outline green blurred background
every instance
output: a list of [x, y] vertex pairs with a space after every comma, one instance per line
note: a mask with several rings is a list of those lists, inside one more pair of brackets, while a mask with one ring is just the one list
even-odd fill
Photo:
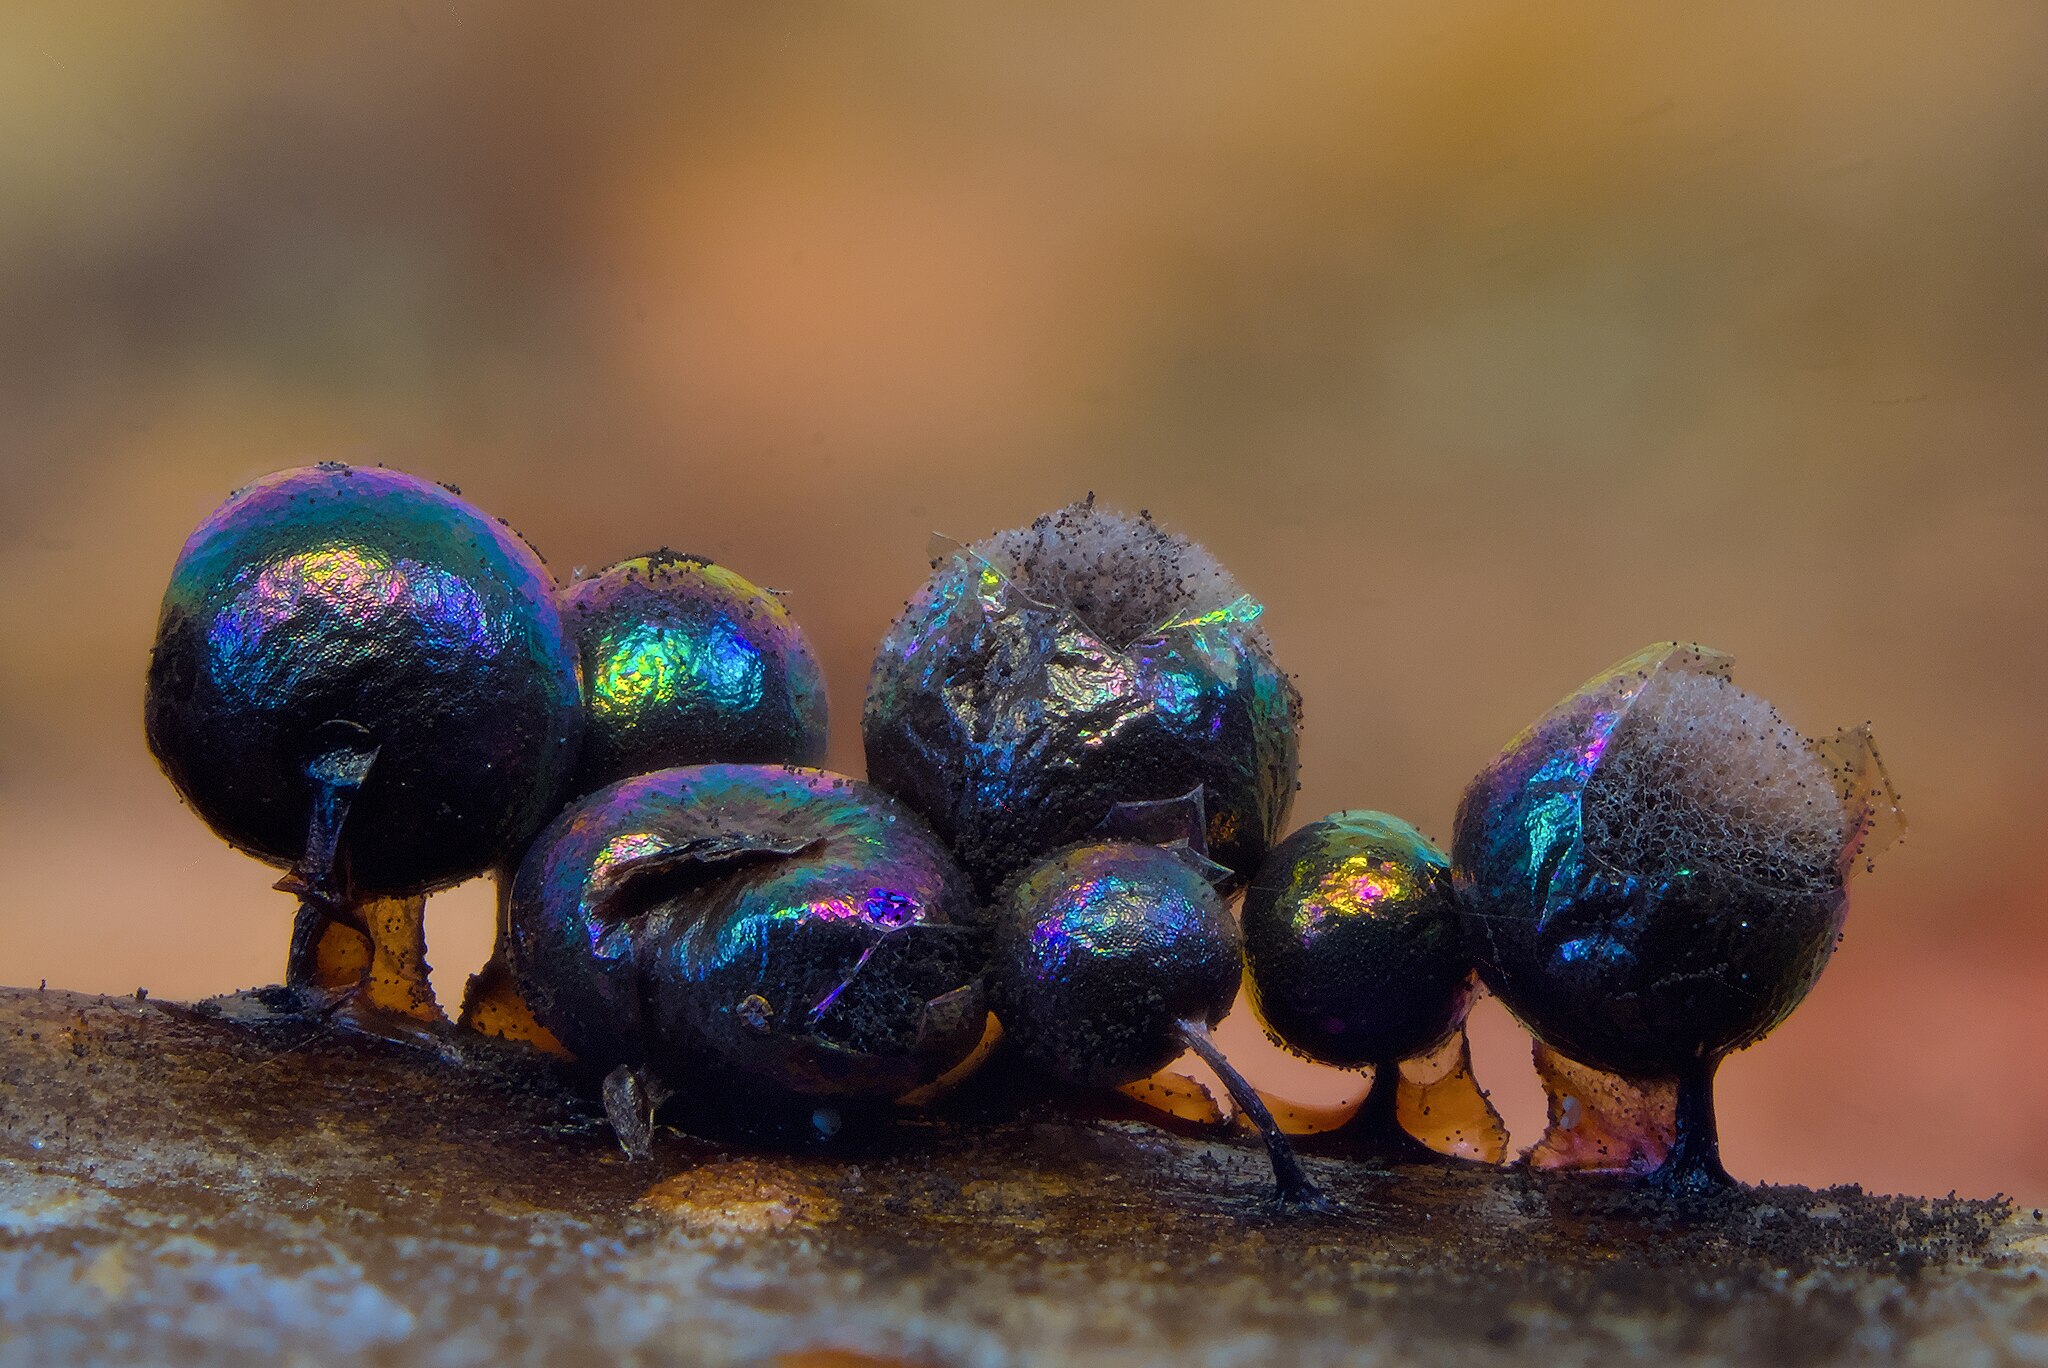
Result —
[[[192, 997], [277, 977], [290, 905], [181, 807], [142, 745], [141, 683], [161, 585], [187, 531], [239, 482], [314, 457], [385, 462], [451, 482], [528, 533], [561, 575], [661, 544], [710, 554], [788, 595], [826, 661], [837, 719], [833, 763], [859, 772], [858, 704], [873, 643], [923, 573], [929, 532], [971, 538], [1092, 490], [1205, 541], [1253, 589], [1309, 707], [1298, 821], [1344, 805], [1387, 807], [1445, 838], [1461, 786], [1509, 736], [1593, 671], [1655, 638], [1694, 638], [1738, 656], [1739, 678], [1811, 733], [1871, 718], [1908, 807], [1912, 833], [1857, 890], [1846, 945], [1803, 1010], [1722, 1073], [1727, 1159], [1741, 1177], [2048, 1198], [2042, 689], [2048, 552], [2048, 7], [2013, 5], [1046, 5], [16, 4], [0, 20], [0, 981]], [[1493, 1003], [1478, 1021], [1480, 1071], [1525, 1142], [1542, 1114], [1523, 1039]], [[435, 900], [428, 929], [445, 996], [488, 951], [490, 896], [475, 885]], [[1344, 1086], [1262, 1054], [1254, 1069], [1297, 1093]]]

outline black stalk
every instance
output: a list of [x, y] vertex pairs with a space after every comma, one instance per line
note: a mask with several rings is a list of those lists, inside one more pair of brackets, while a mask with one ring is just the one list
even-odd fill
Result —
[[1306, 1174], [1290, 1142], [1281, 1131], [1261, 1097], [1217, 1049], [1205, 1026], [1198, 1022], [1184, 1020], [1176, 1024], [1180, 1039], [1219, 1076], [1238, 1108], [1251, 1117], [1265, 1143], [1275, 1176], [1278, 1200], [1283, 1207], [1316, 1212], [1334, 1212], [1338, 1207]]
[[354, 906], [340, 867], [340, 837], [352, 803], [375, 762], [378, 750], [365, 729], [346, 722], [329, 722], [316, 733], [328, 744], [306, 763], [304, 771], [313, 792], [304, 852], [274, 887], [300, 897], [287, 966], [286, 985], [302, 988], [313, 983], [319, 943], [329, 923], [338, 922], [369, 936], [369, 927]]
[[1675, 1127], [1672, 1148], [1649, 1180], [1655, 1185], [1678, 1196], [1711, 1196], [1737, 1186], [1721, 1162], [1712, 1086], [1721, 1059], [1716, 1056], [1699, 1059], [1677, 1076]]

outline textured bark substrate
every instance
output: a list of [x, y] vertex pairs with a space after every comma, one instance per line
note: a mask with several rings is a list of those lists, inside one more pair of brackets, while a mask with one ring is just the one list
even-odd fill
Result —
[[1172, 1135], [1138, 1122], [1037, 1106], [998, 1124], [934, 1115], [869, 1138], [851, 1153], [751, 1151], [662, 1132], [652, 1163], [626, 1162], [595, 1110], [538, 1056], [473, 1037], [431, 1036], [418, 1048], [367, 1042], [306, 1022], [241, 1023], [177, 1004], [0, 989], [0, 1363], [365, 1361], [382, 1365], [556, 1362], [730, 1363], [1103, 1364], [1789, 1362], [2048, 1358], [2048, 1248], [2038, 1216], [2000, 1203], [1872, 1197], [1856, 1189], [1759, 1188], [1683, 1213], [1616, 1180], [1443, 1166], [1388, 1169], [1327, 1158], [1307, 1163], [1346, 1212], [1338, 1218], [1288, 1218], [1265, 1205], [1271, 1174], [1253, 1141]]

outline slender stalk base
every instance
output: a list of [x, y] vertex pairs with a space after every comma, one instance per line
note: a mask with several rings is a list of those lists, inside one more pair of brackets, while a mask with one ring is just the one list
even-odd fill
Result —
[[337, 924], [370, 938], [370, 927], [352, 897], [341, 848], [342, 831], [354, 799], [373, 766], [379, 749], [364, 729], [348, 722], [330, 721], [314, 733], [323, 743], [303, 769], [311, 794], [306, 841], [300, 856], [274, 886], [299, 897], [285, 983], [292, 988], [316, 987], [323, 942], [330, 927]]
[[1649, 1175], [1650, 1184], [1681, 1197], [1713, 1196], [1738, 1186], [1721, 1163], [1713, 1090], [1714, 1077], [1720, 1063], [1719, 1056], [1699, 1060], [1677, 1076], [1674, 1141], [1663, 1162]]
[[1177, 1025], [1181, 1041], [1217, 1073], [1237, 1106], [1252, 1119], [1265, 1143], [1275, 1176], [1278, 1202], [1285, 1208], [1316, 1212], [1334, 1212], [1338, 1207], [1306, 1174], [1295, 1151], [1255, 1089], [1237, 1072], [1215, 1045], [1203, 1023], [1184, 1020]]
[[315, 1010], [363, 1034], [409, 1041], [446, 1021], [431, 992], [423, 929], [424, 897], [363, 897], [350, 880], [341, 836], [353, 803], [373, 768], [379, 749], [367, 729], [336, 719], [317, 729], [314, 753], [303, 769], [311, 794], [306, 842], [299, 858], [275, 886], [299, 897], [284, 982]]

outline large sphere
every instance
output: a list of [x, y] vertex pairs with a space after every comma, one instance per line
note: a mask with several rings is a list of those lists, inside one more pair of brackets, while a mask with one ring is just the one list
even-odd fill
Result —
[[535, 841], [513, 882], [509, 920], [511, 960], [519, 986], [538, 1020], [583, 1061], [600, 1069], [639, 1063], [684, 1088], [705, 1081], [796, 1096], [894, 1097], [930, 1081], [964, 1058], [980, 1038], [987, 1017], [978, 982], [982, 938], [964, 923], [973, 909], [971, 887], [945, 850], [912, 813], [870, 786], [825, 771], [764, 766], [710, 765], [671, 769], [622, 781], [570, 805]]
[[990, 1003], [1003, 1027], [1005, 1039], [1045, 1073], [1077, 1087], [1111, 1087], [1143, 1078], [1169, 1063], [1185, 1049], [1176, 1028], [1184, 1020], [1212, 1026], [1228, 1013], [1242, 981], [1242, 953], [1238, 928], [1207, 875], [1183, 854], [1151, 845], [1114, 842], [1078, 847], [1056, 855], [1020, 879], [1004, 893], [995, 913], [989, 972]]
[[1426, 1052], [1444, 1041], [1465, 1016], [1470, 965], [1463, 943], [1450, 861], [1411, 825], [1384, 812], [1344, 811], [1309, 824], [1277, 844], [1246, 891], [1242, 924], [1253, 1004], [1269, 1030], [1293, 1049], [1315, 1060], [1339, 1066], [1390, 1063]]
[[1119, 805], [1158, 803], [1191, 795], [1200, 812], [1193, 835], [1239, 880], [1250, 876], [1283, 823], [1297, 782], [1299, 698], [1256, 624], [1259, 607], [1203, 549], [1152, 524], [1096, 508], [1074, 505], [949, 555], [889, 629], [872, 670], [862, 725], [870, 777], [928, 817], [987, 895], [1030, 863], [1081, 839], [1154, 834], [1115, 825]]
[[662, 552], [618, 563], [567, 588], [562, 595], [563, 614], [582, 658], [588, 717], [573, 793], [585, 793], [634, 774], [705, 762], [814, 764], [823, 759], [828, 734], [823, 674], [800, 629], [776, 598], [730, 570], [703, 559]]
[[582, 718], [577, 669], [545, 566], [520, 538], [441, 486], [395, 471], [326, 464], [275, 473], [237, 492], [197, 529], [178, 559], [165, 597], [146, 689], [146, 728], [151, 749], [188, 802], [226, 840], [273, 864], [288, 866], [304, 852], [312, 791], [304, 772], [332, 721], [363, 728], [377, 756], [341, 830], [341, 850], [351, 888], [368, 893], [418, 893], [491, 867], [539, 827], [556, 800], [575, 760]]
[[1601, 673], [1528, 729], [1470, 784], [1457, 815], [1454, 854], [1470, 941], [1482, 979], [1542, 1039], [1571, 1058], [1631, 1077], [1663, 1076], [1753, 1042], [1782, 1020], [1809, 990], [1833, 950], [1846, 908], [1842, 862], [1853, 836], [1821, 755], [1766, 704], [1728, 682], [1726, 657], [1665, 642]]

